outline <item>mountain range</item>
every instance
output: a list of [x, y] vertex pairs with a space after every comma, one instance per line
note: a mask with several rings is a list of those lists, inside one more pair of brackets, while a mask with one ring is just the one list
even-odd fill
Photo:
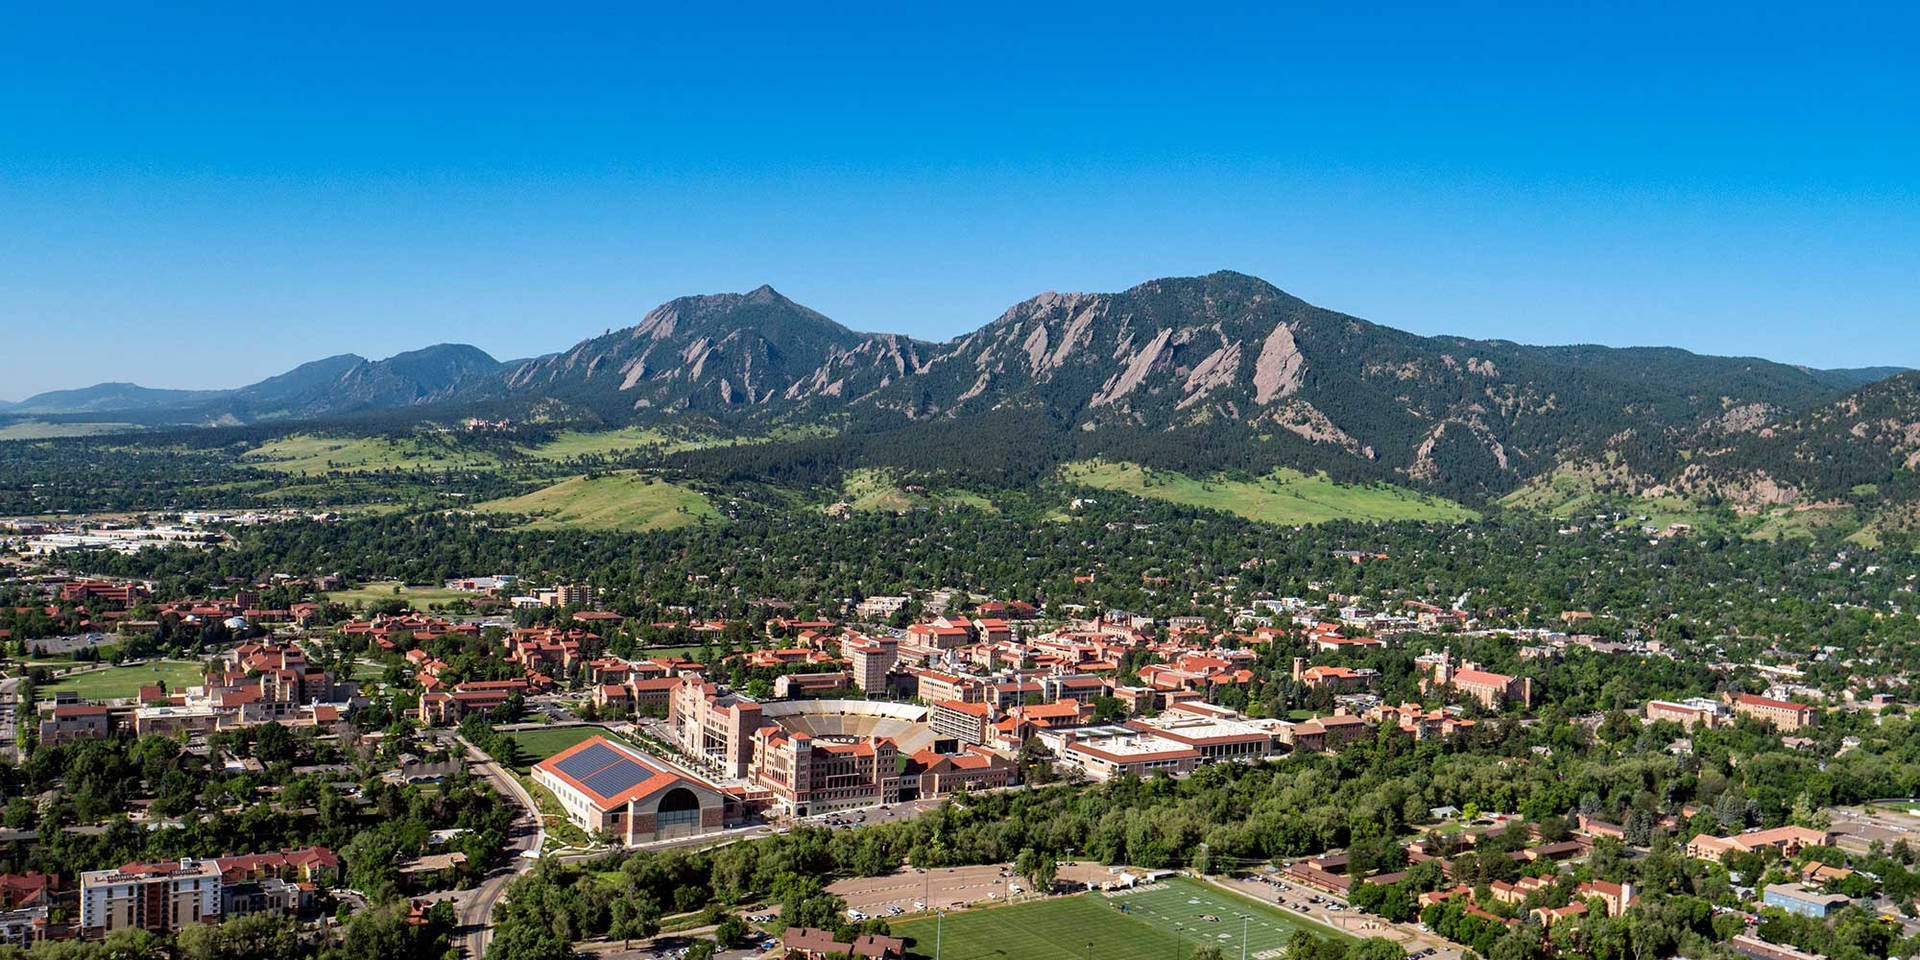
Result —
[[[765, 286], [747, 293], [681, 297], [652, 309], [638, 323], [543, 357], [502, 364], [472, 346], [444, 344], [375, 362], [349, 354], [315, 361], [251, 386], [225, 391], [167, 391], [116, 383], [44, 394], [0, 410], [5, 415], [61, 415], [155, 423], [231, 423], [334, 417], [362, 411], [418, 409], [423, 419], [473, 411], [610, 425], [666, 421], [741, 431], [823, 424], [850, 434], [1020, 418], [1046, 424], [1091, 452], [1170, 439], [1212, 450], [1220, 465], [1311, 464], [1481, 498], [1499, 495], [1575, 465], [1600, 466], [1631, 492], [1672, 488], [1758, 501], [1832, 495], [1842, 474], [1859, 485], [1885, 482], [1888, 463], [1910, 470], [1920, 455], [1920, 406], [1913, 377], [1897, 369], [1817, 370], [1759, 359], [1704, 356], [1676, 349], [1522, 345], [1511, 341], [1419, 336], [1318, 307], [1249, 275], [1221, 272], [1199, 277], [1159, 279], [1112, 294], [1048, 292], [1017, 304], [981, 328], [945, 343], [853, 331]], [[1899, 453], [1865, 458], [1871, 470], [1806, 469], [1807, 457], [1837, 456], [1852, 443]]]
[[0, 415], [128, 415], [129, 419], [212, 424], [323, 417], [367, 409], [427, 404], [450, 399], [458, 388], [498, 371], [502, 364], [477, 347], [460, 344], [441, 344], [374, 361], [349, 353], [307, 362], [289, 371], [248, 386], [225, 390], [172, 390], [147, 388], [128, 383], [104, 383], [84, 388], [46, 392], [12, 404], [0, 403]]

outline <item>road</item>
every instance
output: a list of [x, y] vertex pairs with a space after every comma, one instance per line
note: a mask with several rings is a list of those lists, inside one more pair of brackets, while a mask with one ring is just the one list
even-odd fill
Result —
[[543, 825], [534, 799], [517, 778], [468, 741], [456, 735], [455, 740], [464, 747], [470, 762], [470, 770], [486, 778], [500, 794], [510, 797], [523, 808], [514, 821], [506, 850], [510, 859], [493, 867], [477, 888], [456, 892], [453, 896], [467, 955], [475, 960], [483, 957], [492, 934], [492, 914], [508, 883], [516, 876], [532, 868], [536, 859], [522, 855], [531, 851], [537, 854], [544, 841]]
[[19, 688], [24, 678], [20, 677], [0, 678], [0, 756], [10, 760], [14, 758], [18, 741], [18, 723], [31, 721], [35, 718], [23, 716], [22, 705], [18, 702]]

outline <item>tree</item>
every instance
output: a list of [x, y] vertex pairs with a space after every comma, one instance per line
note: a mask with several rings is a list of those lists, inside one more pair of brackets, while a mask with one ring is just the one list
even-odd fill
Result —
[[721, 948], [729, 950], [738, 948], [747, 941], [749, 929], [744, 920], [736, 915], [728, 914], [716, 926], [714, 934], [715, 940]]
[[572, 960], [576, 956], [570, 945], [550, 930], [533, 924], [517, 922], [500, 926], [486, 951], [486, 960]]
[[1024, 848], [1016, 858], [1015, 871], [1028, 880], [1035, 891], [1044, 892], [1050, 889], [1057, 873], [1058, 863], [1050, 853], [1036, 851], [1032, 848]]
[[1405, 951], [1397, 944], [1383, 937], [1367, 937], [1348, 951], [1348, 960], [1405, 960]]

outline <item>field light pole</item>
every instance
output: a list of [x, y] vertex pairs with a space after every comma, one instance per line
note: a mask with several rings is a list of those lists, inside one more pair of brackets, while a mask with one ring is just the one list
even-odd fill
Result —
[[936, 949], [935, 960], [940, 960], [941, 952], [942, 933], [944, 917], [944, 910], [937, 912], [936, 929]]
[[1242, 946], [1242, 955], [1241, 960], [1248, 960], [1248, 931], [1250, 919], [1250, 915], [1242, 914], [1243, 925]]

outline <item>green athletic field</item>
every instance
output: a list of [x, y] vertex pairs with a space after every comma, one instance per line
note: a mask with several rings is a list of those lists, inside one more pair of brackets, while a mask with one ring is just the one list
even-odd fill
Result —
[[[1189, 956], [1202, 944], [1217, 946], [1225, 960], [1237, 960], [1242, 954], [1242, 915], [1247, 916], [1246, 957], [1264, 960], [1282, 955], [1289, 936], [1304, 925], [1322, 936], [1346, 938], [1346, 934], [1284, 914], [1263, 904], [1184, 878], [1174, 878], [1143, 891], [1111, 895], [1097, 893], [949, 914], [940, 929], [939, 960], [1083, 960], [1090, 955], [1096, 960], [1167, 960]], [[930, 916], [892, 924], [895, 935], [914, 938], [908, 953], [921, 958], [935, 957], [936, 920]], [[1218, 922], [1202, 920], [1201, 915], [1217, 916]]]

